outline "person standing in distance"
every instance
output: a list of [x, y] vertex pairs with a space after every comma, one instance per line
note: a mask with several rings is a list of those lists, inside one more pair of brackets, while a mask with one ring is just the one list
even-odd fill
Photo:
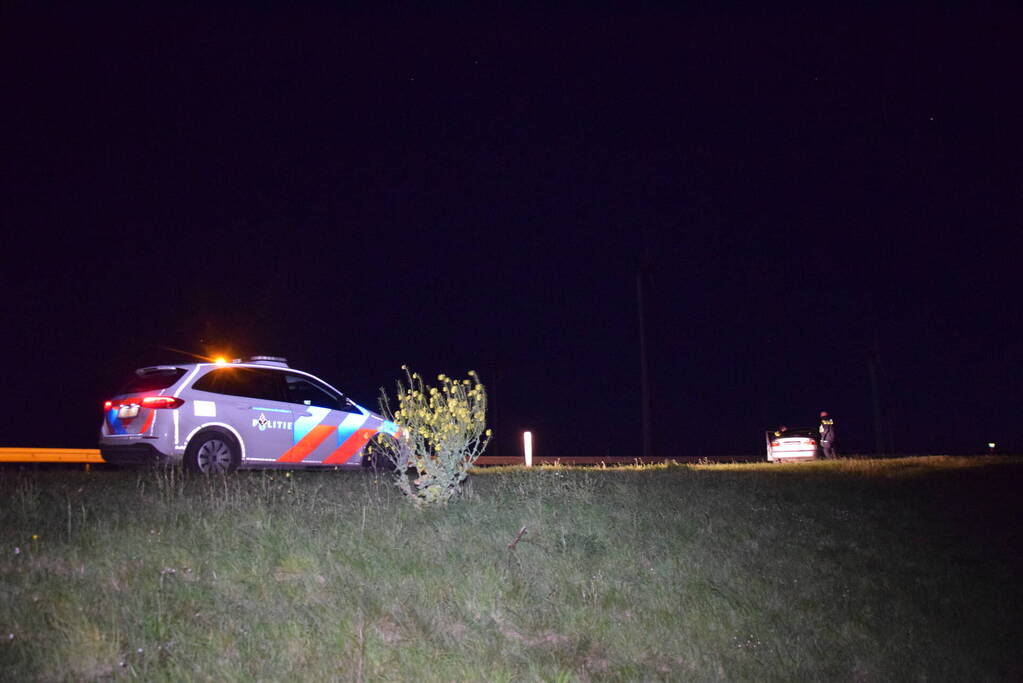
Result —
[[834, 448], [835, 434], [834, 423], [827, 411], [820, 412], [820, 422], [819, 429], [821, 450], [825, 459], [831, 459], [836, 458]]

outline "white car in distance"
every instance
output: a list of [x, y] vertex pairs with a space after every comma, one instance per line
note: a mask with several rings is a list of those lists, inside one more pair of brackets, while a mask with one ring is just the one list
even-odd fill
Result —
[[786, 462], [814, 460], [818, 458], [817, 436], [815, 430], [798, 428], [797, 429], [769, 430], [765, 433], [765, 437], [768, 462]]

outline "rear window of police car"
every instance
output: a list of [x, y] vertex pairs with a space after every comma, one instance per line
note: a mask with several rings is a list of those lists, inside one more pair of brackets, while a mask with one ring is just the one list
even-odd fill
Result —
[[162, 390], [171, 386], [185, 374], [186, 370], [181, 368], [161, 368], [146, 371], [140, 374], [136, 374], [124, 384], [118, 393], [123, 394]]
[[278, 372], [254, 368], [228, 367], [212, 370], [194, 383], [191, 387], [196, 390], [228, 395], [277, 401], [284, 401], [283, 376]]

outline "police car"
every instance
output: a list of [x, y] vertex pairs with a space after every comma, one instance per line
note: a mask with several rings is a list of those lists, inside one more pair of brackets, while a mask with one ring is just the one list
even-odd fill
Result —
[[381, 455], [372, 448], [381, 439], [397, 438], [397, 425], [353, 402], [335, 388], [311, 374], [290, 368], [284, 358], [257, 356], [246, 361], [189, 363], [139, 368], [111, 400], [106, 400], [99, 444], [104, 461], [115, 464], [183, 464], [188, 469], [205, 473], [226, 473], [239, 468], [352, 467], [382, 464]]
[[782, 428], [778, 430], [764, 432], [767, 445], [767, 461], [772, 462], [782, 462], [812, 460], [817, 459], [817, 444], [814, 430], [802, 428], [794, 429]]

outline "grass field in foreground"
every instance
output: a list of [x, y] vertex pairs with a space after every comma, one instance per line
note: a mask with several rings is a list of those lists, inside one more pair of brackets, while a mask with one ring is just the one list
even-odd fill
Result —
[[[81, 680], [119, 678], [154, 680], [828, 680], [1021, 680], [1018, 640], [1023, 630], [1019, 519], [1023, 459], [937, 457], [776, 465], [655, 466], [617, 469], [503, 468], [474, 474], [470, 496], [441, 510], [415, 511], [384, 478], [365, 473], [245, 472], [226, 477], [193, 477], [177, 471], [0, 471], [0, 680]], [[508, 548], [522, 526], [528, 530], [513, 548]]]

